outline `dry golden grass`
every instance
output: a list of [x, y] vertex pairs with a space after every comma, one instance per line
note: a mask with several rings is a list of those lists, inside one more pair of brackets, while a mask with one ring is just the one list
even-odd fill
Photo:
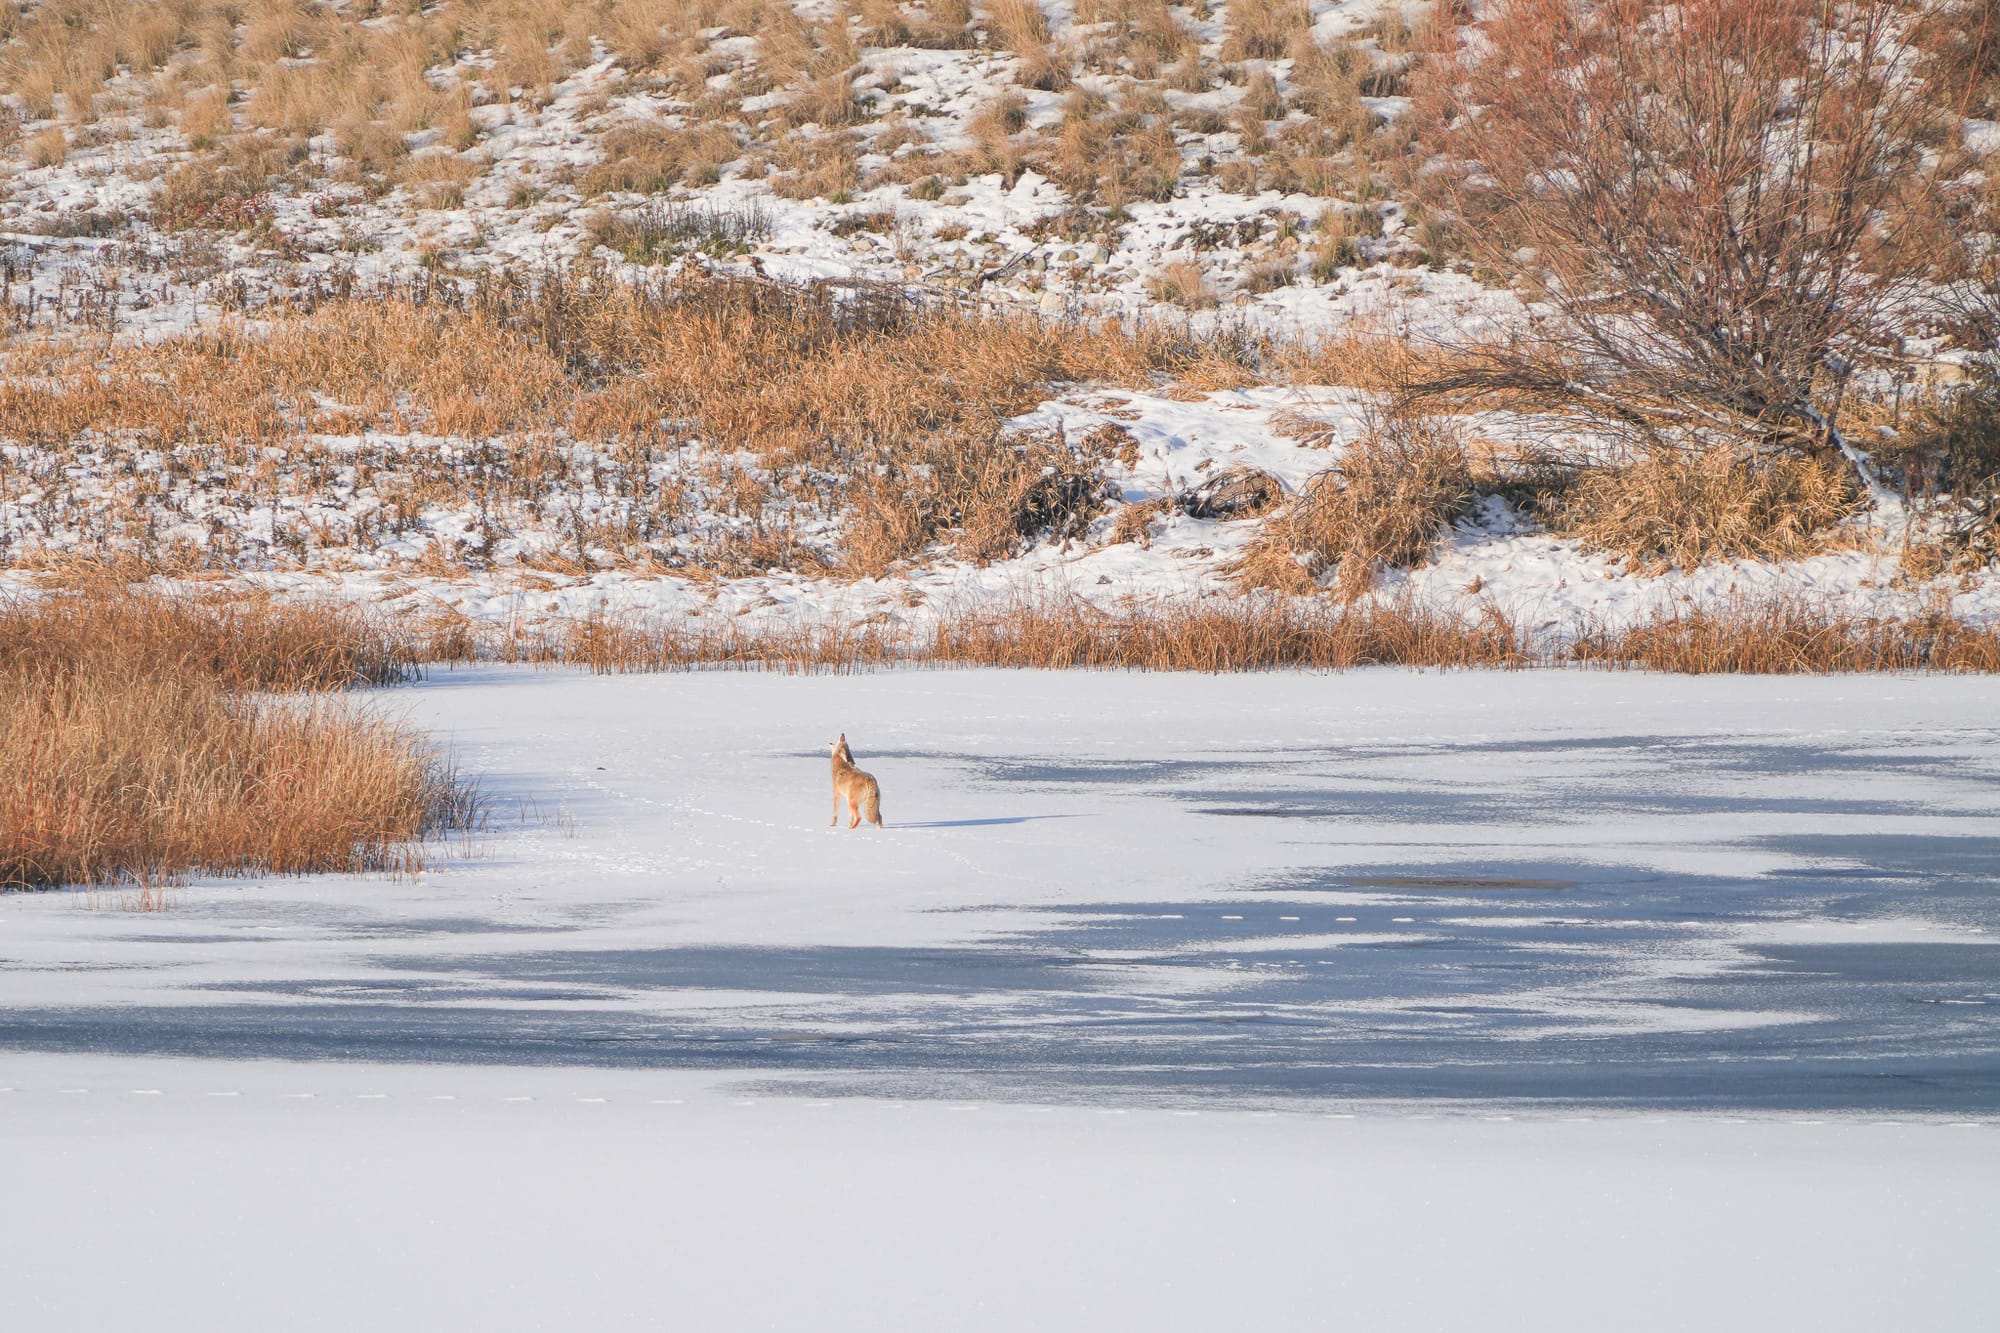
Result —
[[1024, 597], [1002, 606], [945, 617], [917, 647], [917, 660], [964, 666], [1125, 669], [1214, 672], [1291, 668], [1338, 669], [1375, 665], [1434, 667], [1509, 667], [1531, 665], [1536, 656], [1522, 628], [1496, 610], [1468, 621], [1452, 612], [1409, 602], [1340, 606], [1317, 600], [1265, 598], [1175, 600], [1119, 612], [1105, 612], [1075, 597]]
[[[238, 130], [305, 138], [334, 131], [341, 154], [315, 156], [304, 172], [380, 192], [393, 186], [411, 134], [436, 129], [453, 152], [476, 147], [494, 118], [474, 107], [545, 108], [560, 83], [608, 51], [617, 64], [581, 104], [587, 134], [603, 130], [595, 117], [621, 89], [671, 90], [688, 105], [676, 133], [702, 137], [697, 163], [622, 164], [615, 150], [602, 171], [568, 169], [591, 189], [664, 189], [666, 182], [708, 183], [734, 161], [757, 171], [777, 162], [776, 187], [792, 198], [839, 198], [862, 187], [839, 135], [866, 132], [883, 108], [857, 83], [868, 48], [987, 47], [1003, 59], [995, 71], [1021, 89], [1070, 90], [1085, 72], [1106, 106], [1054, 131], [1023, 130], [1012, 144], [983, 135], [971, 154], [924, 145], [867, 175], [875, 183], [998, 169], [1012, 181], [1030, 163], [1106, 210], [1174, 195], [1184, 169], [1226, 171], [1248, 188], [1307, 188], [1324, 195], [1367, 176], [1340, 153], [1380, 138], [1384, 127], [1358, 101], [1371, 67], [1349, 40], [1323, 50], [1309, 39], [1310, 9], [1298, 0], [1231, 0], [1219, 59], [1172, 6], [1122, 0], [1080, 6], [1074, 20], [1033, 0], [992, 0], [975, 11], [969, 0], [863, 0], [804, 16], [787, 0], [450, 0], [420, 5], [242, 4], [240, 0], [45, 0], [10, 18], [0, 37], [0, 91], [16, 94], [28, 121], [63, 116], [78, 124], [143, 108], [148, 125], [174, 122], [196, 153], [224, 150]], [[1285, 113], [1268, 72], [1255, 71], [1242, 152], [1182, 163], [1163, 92], [1203, 93], [1245, 77], [1239, 62], [1294, 59], [1303, 102], [1319, 122], [1309, 151], [1293, 138], [1267, 141], [1266, 123]], [[422, 203], [452, 202], [462, 184], [420, 190]], [[1222, 111], [1193, 112], [1203, 134], [1224, 128]], [[746, 98], [779, 97], [768, 115], [744, 113]], [[803, 126], [834, 136], [809, 147], [793, 139]]]
[[1227, 9], [1227, 34], [1222, 53], [1225, 60], [1278, 60], [1286, 57], [1295, 39], [1307, 30], [1311, 22], [1310, 8], [1301, 0], [1232, 0]]
[[1329, 137], [1328, 148], [1344, 148], [1367, 140], [1376, 128], [1375, 116], [1361, 104], [1362, 82], [1369, 72], [1369, 57], [1358, 47], [1346, 41], [1324, 46], [1302, 37], [1293, 44], [1293, 104], [1313, 115], [1316, 127]]
[[112, 570], [99, 577], [75, 582], [62, 594], [0, 601], [0, 672], [15, 680], [40, 669], [71, 670], [90, 664], [122, 663], [133, 675], [152, 670], [211, 679], [227, 691], [330, 691], [357, 685], [387, 685], [411, 679], [417, 664], [412, 646], [384, 625], [346, 608], [265, 598], [174, 596], [134, 591], [120, 580], [124, 571]]
[[36, 167], [46, 167], [58, 165], [64, 161], [68, 153], [68, 135], [61, 127], [50, 127], [30, 136], [25, 145], [29, 163]]
[[848, 671], [898, 662], [904, 638], [875, 624], [805, 620], [789, 625], [746, 625], [738, 621], [685, 623], [630, 616], [598, 614], [579, 619], [512, 627], [495, 635], [473, 634], [463, 643], [480, 655], [503, 661], [572, 666], [604, 675], [721, 667], [807, 673]]
[[1146, 281], [1148, 292], [1157, 300], [1188, 310], [1214, 309], [1218, 303], [1218, 297], [1204, 269], [1199, 263], [1191, 261], [1176, 261], [1165, 265]]
[[1029, 592], [1004, 600], [944, 611], [920, 629], [879, 622], [801, 619], [779, 624], [665, 621], [629, 616], [600, 616], [512, 629], [478, 639], [478, 655], [616, 673], [724, 668], [820, 673], [898, 666], [926, 666], [1222, 672], [1286, 669], [1341, 670], [1367, 666], [1438, 668], [1634, 667], [1671, 672], [1781, 674], [1932, 670], [1958, 672], [2000, 672], [2000, 634], [1966, 625], [1941, 611], [1906, 619], [1869, 619], [1800, 598], [1738, 599], [1704, 609], [1674, 608], [1617, 631], [1584, 625], [1530, 628], [1489, 603], [1432, 606], [1407, 598], [1352, 603], [1270, 596], [1170, 599], [1107, 611], [1072, 595]]
[[1921, 670], [1988, 673], [2000, 671], [2000, 633], [1968, 626], [1942, 609], [1907, 619], [1857, 617], [1801, 598], [1781, 597], [1765, 600], [1735, 599], [1718, 606], [1678, 608], [1623, 630], [1587, 632], [1577, 637], [1568, 654], [1576, 661], [1681, 673], [1814, 674]]
[[1824, 551], [1835, 540], [1834, 527], [1866, 506], [1850, 469], [1833, 459], [1778, 456], [1755, 458], [1736, 448], [1718, 445], [1695, 453], [1661, 448], [1629, 466], [1588, 470], [1547, 513], [1552, 530], [1581, 538], [1587, 548], [1617, 553], [1641, 571], [1685, 570], [1723, 559], [1790, 560]]
[[824, 198], [843, 203], [859, 187], [858, 156], [854, 142], [846, 133], [808, 129], [788, 134], [768, 157], [766, 164], [775, 169], [769, 180], [772, 190], [782, 197], [796, 199]]
[[1419, 565], [1471, 506], [1474, 490], [1470, 460], [1463, 443], [1445, 419], [1397, 414], [1376, 421], [1367, 435], [1349, 445], [1338, 462], [1310, 480], [1293, 502], [1267, 523], [1237, 568], [1237, 578], [1247, 586], [1302, 592], [1330, 572], [1339, 591], [1350, 600], [1371, 589], [1381, 568]]
[[1064, 89], [1071, 84], [1070, 53], [1052, 41], [1048, 21], [1036, 0], [988, 0], [986, 11], [998, 46], [1015, 53], [1019, 62], [1015, 80], [1020, 86], [1047, 91]]
[[703, 185], [717, 180], [721, 167], [741, 156], [743, 150], [734, 133], [724, 125], [706, 125], [681, 131], [653, 125], [630, 124], [611, 129], [598, 138], [605, 160], [582, 174], [581, 183], [586, 194], [595, 195], [620, 191], [660, 194], [676, 184]]
[[319, 689], [402, 677], [408, 663], [383, 635], [348, 612], [264, 602], [226, 603], [141, 595], [100, 587], [87, 594], [54, 594], [0, 604], [0, 888], [136, 881], [151, 888], [190, 872], [217, 874], [371, 870], [413, 871], [423, 865], [423, 841], [474, 817], [474, 798], [424, 740], [399, 724], [331, 697], [277, 698], [251, 691]]
[[181, 129], [191, 146], [198, 148], [212, 147], [234, 128], [226, 89], [207, 89], [187, 96], [183, 102], [181, 114]]
[[[585, 489], [606, 500], [590, 525], [540, 557], [587, 569], [593, 558], [648, 567], [677, 563], [662, 544], [685, 512], [688, 486], [746, 522], [755, 541], [732, 537], [717, 568], [809, 567], [775, 522], [834, 516], [902, 494], [916, 507], [908, 533], [946, 533], [980, 559], [1011, 547], [1022, 513], [1068, 527], [1082, 495], [1071, 467], [1052, 486], [1019, 471], [1017, 443], [1001, 441], [1003, 424], [1064, 382], [1146, 383], [1159, 370], [1203, 374], [1251, 350], [1159, 323], [1137, 328], [1066, 324], [915, 301], [901, 292], [712, 278], [699, 273], [649, 286], [621, 286], [586, 273], [526, 284], [495, 280], [468, 292], [448, 285], [274, 313], [256, 333], [231, 325], [160, 343], [22, 340], [4, 354], [0, 409], [11, 436], [47, 453], [50, 531], [103, 533], [101, 555], [128, 551], [170, 570], [231, 563], [228, 549], [172, 547], [160, 533], [202, 521], [180, 493], [147, 478], [216, 475], [257, 505], [285, 498], [341, 510], [339, 522], [276, 532], [275, 559], [372, 544], [414, 526], [426, 503], [477, 501], [493, 529], [518, 520], [526, 526]], [[755, 477], [721, 457], [675, 481], [661, 476], [688, 439], [756, 456]], [[863, 524], [852, 567], [875, 568], [907, 545]], [[329, 443], [370, 430], [440, 434], [460, 443], [422, 450], [373, 441]], [[112, 481], [113, 500], [69, 485], [58, 457], [82, 458]], [[949, 480], [933, 490], [900, 482], [935, 464]], [[351, 513], [352, 489], [366, 485], [383, 504]], [[18, 563], [43, 558], [19, 547], [4, 554]], [[9, 455], [0, 468], [30, 466]]]
[[1134, 92], [1114, 106], [1080, 88], [1071, 91], [1060, 127], [1029, 156], [1035, 166], [1080, 200], [1089, 200], [1113, 215], [1136, 201], [1164, 201], [1175, 194], [1184, 164], [1175, 136], [1171, 112], [1164, 100]]
[[1282, 349], [1278, 358], [1281, 369], [1293, 383], [1349, 386], [1382, 393], [1397, 394], [1410, 384], [1436, 375], [1450, 361], [1449, 353], [1417, 344], [1389, 330], [1359, 322], [1336, 329], [1320, 338], [1294, 343]]
[[[941, 541], [969, 560], [1002, 559], [1034, 537], [1073, 535], [1098, 511], [1095, 454], [1003, 435], [1003, 424], [1067, 383], [1131, 384], [1182, 397], [1279, 379], [1357, 384], [1382, 392], [1450, 369], [1441, 355], [1367, 329], [1309, 346], [1276, 345], [1223, 328], [1198, 338], [1175, 324], [1056, 324], [868, 287], [799, 286], [699, 274], [633, 286], [585, 272], [411, 287], [271, 312], [256, 332], [232, 324], [158, 343], [26, 337], [0, 351], [0, 421], [33, 452], [0, 456], [0, 483], [37, 487], [48, 532], [94, 534], [67, 555], [19, 538], [1, 556], [19, 565], [133, 557], [169, 573], [237, 564], [225, 531], [190, 539], [202, 513], [164, 479], [212, 475], [249, 502], [334, 516], [274, 524], [269, 559], [294, 566], [343, 550], [367, 551], [417, 528], [427, 505], [478, 503], [480, 536], [432, 561], [477, 566], [509, 527], [543, 533], [521, 562], [574, 573], [603, 568], [881, 572]], [[1839, 468], [1815, 462], [1663, 454], [1621, 469], [1549, 468], [1547, 477], [1474, 478], [1444, 419], [1396, 411], [1270, 524], [1240, 572], [1250, 584], [1304, 592], [1331, 571], [1349, 596], [1369, 587], [1376, 567], [1418, 562], [1479, 485], [1530, 506], [1554, 527], [1652, 568], [1734, 556], [1786, 560], [1821, 548], [1862, 502]], [[553, 537], [546, 516], [587, 492], [597, 498]], [[719, 236], [712, 220], [664, 228], [700, 246]], [[694, 536], [688, 517], [705, 509], [732, 521]], [[825, 519], [845, 535], [801, 541], [796, 529]], [[396, 443], [412, 431], [447, 437], [444, 448]], [[606, 226], [630, 258], [649, 242]], [[250, 158], [244, 183], [283, 154]], [[1987, 453], [1954, 444], [1975, 472]]]
[[1105, 507], [1107, 488], [1095, 450], [1071, 446], [1059, 437], [1004, 437], [983, 433], [966, 437], [935, 437], [912, 456], [901, 457], [858, 480], [855, 512], [846, 543], [850, 566], [857, 572], [882, 574], [943, 538], [959, 557], [981, 563], [1013, 556], [1036, 538], [1065, 539], [1079, 535]]

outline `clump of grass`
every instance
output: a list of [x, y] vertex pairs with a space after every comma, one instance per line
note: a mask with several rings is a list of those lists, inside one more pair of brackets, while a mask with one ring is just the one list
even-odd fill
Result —
[[[1931, 560], [1937, 571], [1967, 572], [2000, 563], [2000, 383], [1984, 378], [1939, 399], [1921, 404], [1904, 429], [1874, 452], [1877, 460], [1929, 517], [1934, 537]], [[1905, 569], [1914, 563], [1906, 553]]]
[[1693, 452], [1661, 447], [1631, 465], [1587, 470], [1546, 515], [1553, 530], [1581, 538], [1588, 548], [1616, 553], [1641, 570], [1657, 573], [1671, 567], [1685, 569], [1723, 559], [1790, 560], [1826, 550], [1834, 527], [1865, 508], [1865, 498], [1846, 467], [1828, 459], [1787, 455], [1756, 456], [1736, 447], [1714, 446]]
[[1163, 266], [1147, 280], [1148, 292], [1157, 300], [1188, 310], [1214, 309], [1218, 303], [1218, 297], [1203, 267], [1194, 261], [1176, 261]]
[[1091, 201], [1113, 214], [1140, 200], [1163, 201], [1173, 197], [1184, 163], [1174, 132], [1170, 107], [1155, 94], [1132, 93], [1112, 107], [1100, 96], [1077, 87], [1066, 98], [1062, 125], [1044, 151], [1034, 156], [1034, 165], [1062, 185], [1075, 199]]
[[592, 221], [591, 234], [598, 244], [607, 246], [634, 263], [661, 263], [691, 252], [722, 258], [746, 253], [771, 233], [770, 211], [754, 199], [735, 206], [656, 200], [631, 213], [601, 215]]
[[269, 211], [264, 197], [306, 154], [302, 140], [284, 140], [265, 135], [249, 135], [232, 140], [222, 152], [185, 161], [167, 174], [153, 202], [153, 223], [164, 230], [175, 231], [198, 227], [231, 230], [247, 226]]
[[1230, 0], [1227, 9], [1227, 33], [1221, 53], [1225, 61], [1282, 59], [1287, 55], [1295, 39], [1307, 31], [1311, 22], [1310, 10], [1303, 0]]
[[707, 124], [679, 130], [647, 123], [632, 123], [613, 127], [598, 138], [605, 159], [583, 173], [581, 184], [586, 196], [615, 192], [662, 193], [677, 184], [700, 185], [718, 180], [721, 169], [743, 153], [732, 131], [725, 125]]
[[1072, 80], [1067, 53], [1051, 41], [1048, 21], [1036, 0], [988, 0], [987, 11], [1000, 46], [1015, 53], [1019, 61], [1015, 79], [1020, 86], [1047, 91], [1059, 90], [1068, 86]]
[[1236, 569], [1239, 580], [1249, 586], [1303, 592], [1331, 573], [1339, 592], [1351, 599], [1369, 590], [1384, 567], [1410, 567], [1422, 563], [1454, 523], [1468, 512], [1475, 494], [1468, 451], [1453, 429], [1439, 418], [1400, 413], [1377, 420], [1367, 434], [1349, 446], [1338, 462], [1308, 481], [1295, 500], [1271, 520]]
[[1092, 450], [1072, 447], [1059, 437], [1006, 437], [995, 434], [933, 438], [912, 457], [905, 453], [859, 483], [855, 514], [846, 542], [849, 561], [857, 572], [882, 573], [942, 538], [959, 557], [982, 563], [1014, 555], [1027, 543], [1045, 535], [1060, 540], [1079, 535], [1105, 507], [1108, 489]]
[[48, 167], [61, 164], [67, 156], [69, 148], [68, 136], [60, 126], [52, 126], [38, 132], [27, 140], [26, 147], [30, 165], [37, 167]]
[[411, 669], [406, 654], [352, 612], [268, 602], [227, 603], [99, 590], [0, 603], [0, 888], [129, 882], [155, 887], [190, 872], [217, 874], [420, 869], [423, 840], [473, 820], [477, 801], [421, 736], [375, 713], [326, 696], [271, 697], [273, 689], [322, 691], [342, 685], [402, 678]]

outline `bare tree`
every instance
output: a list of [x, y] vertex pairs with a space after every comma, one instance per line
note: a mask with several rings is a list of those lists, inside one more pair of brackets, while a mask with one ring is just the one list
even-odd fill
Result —
[[1496, 269], [1525, 271], [1542, 285], [1549, 315], [1532, 334], [1428, 388], [1514, 387], [1553, 395], [1654, 436], [1722, 432], [1780, 447], [1841, 450], [1879, 501], [1884, 494], [1865, 455], [1842, 436], [1833, 419], [1840, 386], [1857, 356], [1894, 343], [1892, 318], [1923, 282], [1934, 255], [1907, 242], [1935, 204], [1923, 142], [1937, 115], [1898, 38], [1904, 12], [1881, 0], [1681, 0], [1499, 0], [1450, 57], [1431, 62], [1429, 95], [1440, 119], [1447, 164], [1435, 183], [1477, 258]]

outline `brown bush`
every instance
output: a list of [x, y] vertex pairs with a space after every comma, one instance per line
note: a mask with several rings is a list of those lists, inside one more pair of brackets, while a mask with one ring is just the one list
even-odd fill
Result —
[[2000, 385], [1982, 381], [1922, 405], [1895, 438], [1876, 450], [1877, 459], [1932, 521], [1937, 530], [1940, 568], [1965, 571], [2000, 563]]
[[1819, 0], [1594, 0], [1505, 0], [1483, 8], [1478, 39], [1425, 66], [1417, 89], [1429, 157], [1440, 159], [1421, 178], [1473, 257], [1493, 274], [1518, 274], [1537, 285], [1551, 314], [1507, 354], [1469, 368], [1460, 383], [1536, 389], [1617, 429], [1719, 430], [1776, 448], [1839, 448], [1864, 482], [1876, 483], [1867, 460], [1833, 425], [1846, 371], [1860, 348], [1893, 352], [1899, 309], [1956, 257], [1948, 228], [1937, 225], [1945, 160], [1924, 147], [1937, 119], [1896, 5], [1839, 6]]
[[1448, 425], [1435, 418], [1398, 414], [1376, 421], [1365, 436], [1349, 445], [1339, 461], [1307, 482], [1296, 499], [1269, 521], [1235, 572], [1246, 585], [1300, 591], [1332, 572], [1337, 590], [1350, 599], [1369, 590], [1383, 567], [1409, 567], [1422, 563], [1440, 540], [1468, 510], [1474, 494], [1470, 461], [1463, 443]]
[[1754, 456], [1734, 447], [1719, 446], [1693, 452], [1662, 448], [1629, 465], [1587, 470], [1561, 500], [1546, 510], [1552, 530], [1581, 538], [1586, 548], [1614, 552], [1642, 570], [1691, 569], [1711, 561], [1729, 559], [1790, 560], [1827, 549], [1830, 529], [1864, 509], [1864, 497], [1848, 469], [1824, 457]]
[[984, 436], [937, 437], [915, 451], [904, 451], [858, 483], [853, 519], [844, 544], [850, 566], [859, 573], [880, 574], [943, 538], [958, 557], [982, 563], [1013, 556], [1026, 544], [1045, 536], [1060, 540], [1079, 535], [1105, 507], [1108, 491], [1096, 457], [1055, 437], [1008, 437], [996, 433]]

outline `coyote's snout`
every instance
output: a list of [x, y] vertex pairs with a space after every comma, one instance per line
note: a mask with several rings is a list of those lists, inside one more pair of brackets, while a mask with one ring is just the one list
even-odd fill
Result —
[[831, 746], [834, 807], [830, 827], [838, 824], [842, 800], [846, 801], [851, 816], [849, 828], [857, 827], [864, 816], [878, 827], [882, 826], [879, 786], [874, 776], [857, 768], [854, 763], [853, 756], [843, 732]]

